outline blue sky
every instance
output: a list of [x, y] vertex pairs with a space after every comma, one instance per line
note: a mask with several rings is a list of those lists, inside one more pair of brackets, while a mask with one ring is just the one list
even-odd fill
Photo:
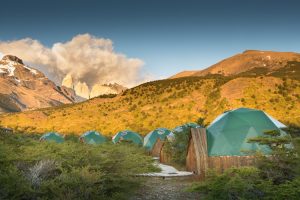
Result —
[[142, 59], [146, 63], [143, 69], [158, 78], [167, 77], [183, 70], [203, 69], [225, 58], [248, 49], [253, 49], [300, 52], [300, 14], [299, 10], [300, 1], [284, 0], [225, 0], [214, 0], [206, 1], [184, 0], [180, 1], [174, 0], [117, 0], [103, 1], [99, 0], [41, 1], [25, 0], [27, 1], [1, 1], [0, 24], [1, 24], [0, 41], [14, 40], [29, 37], [38, 40], [45, 45], [50, 47], [53, 43], [67, 41], [76, 35], [86, 33], [99, 37], [108, 38], [113, 41], [115, 50], [128, 56]]

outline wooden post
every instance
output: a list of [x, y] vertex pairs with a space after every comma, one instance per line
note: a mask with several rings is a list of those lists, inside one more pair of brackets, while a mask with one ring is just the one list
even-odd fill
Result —
[[191, 137], [189, 143], [187, 156], [186, 163], [187, 170], [192, 171], [196, 174], [204, 177], [206, 172], [208, 168], [208, 159], [207, 144], [206, 129], [204, 128], [192, 128], [191, 131]]
[[164, 142], [165, 141], [160, 140], [160, 139], [159, 137], [153, 147], [152, 152], [151, 150], [151, 155], [155, 157], [160, 157], [160, 155]]

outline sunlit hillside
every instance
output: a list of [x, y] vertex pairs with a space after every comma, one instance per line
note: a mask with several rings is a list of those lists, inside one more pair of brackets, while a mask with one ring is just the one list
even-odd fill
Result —
[[261, 109], [283, 122], [300, 125], [300, 93], [299, 68], [292, 65], [277, 71], [267, 74], [262, 70], [258, 68], [245, 73], [229, 77], [224, 77], [220, 75], [210, 75], [203, 77], [189, 77], [157, 81], [146, 83], [126, 91], [122, 94], [117, 96], [108, 96], [98, 97], [82, 103], [65, 105], [64, 106], [12, 114], [1, 115], [0, 126], [9, 127], [19, 131], [38, 133], [54, 130], [66, 134], [80, 134], [85, 131], [90, 130], [96, 130], [101, 132], [106, 135], [112, 135], [121, 130], [130, 129], [145, 134], [155, 128], [160, 127], [172, 128], [186, 122], [194, 122], [201, 117], [205, 119], [205, 123], [209, 123], [218, 115], [227, 110], [239, 107], [245, 107]]

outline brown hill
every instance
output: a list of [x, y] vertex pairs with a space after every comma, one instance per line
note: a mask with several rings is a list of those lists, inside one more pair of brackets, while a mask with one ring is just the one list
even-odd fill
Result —
[[213, 65], [206, 69], [197, 71], [190, 71], [190, 73], [186, 73], [186, 71], [179, 73], [169, 78], [176, 78], [190, 76], [204, 76], [210, 74], [220, 74], [226, 76], [235, 75], [252, 70], [256, 68], [264, 68], [271, 72], [277, 70], [286, 66], [288, 62], [295, 61], [300, 62], [300, 53], [286, 52], [263, 51], [253, 50], [247, 50], [240, 54], [238, 54], [223, 60]]
[[195, 70], [193, 71], [184, 71], [177, 73], [179, 74], [175, 74], [175, 75], [170, 77], [169, 79], [179, 78], [184, 77], [191, 76], [199, 71]]

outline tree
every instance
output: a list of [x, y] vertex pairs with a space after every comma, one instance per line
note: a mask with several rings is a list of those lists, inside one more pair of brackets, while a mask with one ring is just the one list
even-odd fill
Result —
[[297, 167], [299, 167], [299, 163], [297, 154], [296, 149], [292, 147], [292, 141], [290, 135], [282, 136], [281, 135], [279, 130], [272, 130], [264, 132], [264, 136], [249, 139], [248, 143], [257, 143], [261, 145], [267, 145], [272, 151], [271, 155], [260, 155], [257, 161], [257, 166], [261, 171], [262, 177], [268, 180], [272, 180], [274, 184], [281, 184], [287, 181], [293, 180], [297, 174]]
[[201, 118], [197, 118], [199, 119], [195, 122], [202, 127], [206, 127], [207, 125], [205, 122], [205, 118], [199, 117]]

